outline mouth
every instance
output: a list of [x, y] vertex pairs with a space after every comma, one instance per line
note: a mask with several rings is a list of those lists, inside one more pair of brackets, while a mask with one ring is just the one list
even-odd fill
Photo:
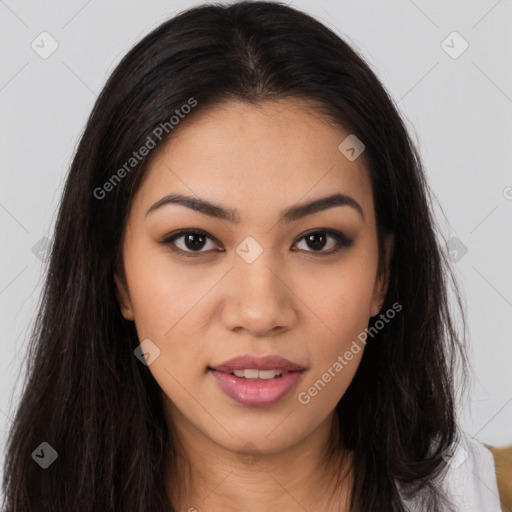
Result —
[[222, 391], [230, 398], [239, 404], [248, 407], [267, 407], [277, 403], [286, 397], [297, 384], [306, 368], [279, 356], [271, 356], [261, 357], [245, 355], [230, 360], [220, 365], [208, 366], [207, 371], [211, 374]]
[[[241, 379], [250, 380], [271, 380], [280, 378], [290, 372], [285, 370], [273, 369], [266, 370], [250, 369], [239, 369], [228, 372], [223, 372], [237, 377]], [[219, 371], [212, 368], [208, 369], [214, 371]]]
[[262, 372], [262, 378], [271, 378], [275, 377], [265, 377], [265, 371], [272, 371], [280, 373], [284, 373], [294, 371], [301, 371], [305, 368], [299, 364], [278, 355], [256, 356], [248, 354], [233, 358], [218, 365], [214, 365], [208, 368], [226, 373], [232, 373], [244, 371], [250, 372], [246, 375], [239, 374], [240, 377], [244, 376], [247, 378], [255, 378], [255, 371]]

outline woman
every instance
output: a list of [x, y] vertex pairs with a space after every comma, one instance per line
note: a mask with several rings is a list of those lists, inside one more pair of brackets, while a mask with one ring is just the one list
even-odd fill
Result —
[[[429, 193], [418, 155], [388, 94], [362, 59], [340, 38], [313, 18], [282, 4], [255, 2], [193, 8], [164, 23], [138, 43], [117, 66], [97, 100], [70, 169], [57, 220], [48, 276], [34, 333], [27, 385], [12, 427], [5, 467], [3, 511], [135, 511], [299, 510], [350, 511], [461, 510], [463, 500], [486, 511], [500, 510], [490, 451], [457, 431], [453, 387], [455, 362], [465, 363], [464, 349], [449, 312], [447, 295], [450, 274], [437, 238], [430, 208]], [[470, 474], [475, 483], [466, 485], [461, 499], [457, 482]]]

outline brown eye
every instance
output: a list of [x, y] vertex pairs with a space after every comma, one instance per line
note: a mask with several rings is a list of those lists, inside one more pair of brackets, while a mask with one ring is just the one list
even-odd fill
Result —
[[305, 237], [304, 239], [309, 247], [315, 250], [321, 250], [325, 247], [328, 237], [325, 233], [321, 232], [311, 234]]
[[205, 245], [206, 241], [206, 237], [201, 234], [194, 233], [190, 234], [184, 236], [184, 243], [187, 248], [194, 251], [197, 250], [201, 250]]
[[[204, 252], [209, 252], [209, 250], [203, 251], [203, 250], [207, 245], [208, 240], [214, 241], [212, 237], [203, 231], [197, 230], [190, 230], [188, 231], [181, 231], [163, 240], [162, 243], [168, 246], [170, 250], [188, 256], [196, 256]], [[184, 239], [181, 243], [181, 247], [177, 247], [175, 242], [181, 239]]]
[[[344, 247], [349, 247], [353, 244], [353, 240], [347, 237], [342, 233], [336, 231], [324, 230], [316, 230], [305, 235], [299, 240], [304, 240], [307, 246], [313, 250], [306, 250], [306, 252], [317, 252], [321, 254], [332, 254], [337, 252]], [[330, 246], [330, 250], [322, 250], [328, 245]], [[335, 241], [328, 244], [329, 238]]]
[[[199, 256], [203, 253], [208, 253], [215, 249], [215, 239], [204, 231], [200, 230], [182, 230], [164, 239], [161, 243], [166, 246], [172, 251], [181, 255], [194, 257]], [[342, 233], [330, 230], [318, 230], [307, 233], [300, 238], [299, 241], [305, 240], [307, 248], [303, 249], [305, 252], [318, 253], [318, 255], [328, 255], [336, 253], [344, 247], [349, 247], [353, 244], [353, 240], [347, 237]], [[213, 242], [213, 247], [208, 247], [208, 241]], [[179, 247], [176, 242], [182, 239]], [[329, 250], [323, 250], [328, 246]], [[217, 251], [221, 253], [222, 249]]]

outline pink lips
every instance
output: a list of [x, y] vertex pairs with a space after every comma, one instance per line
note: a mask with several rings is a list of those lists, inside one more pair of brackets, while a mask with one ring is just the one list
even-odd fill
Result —
[[[259, 357], [248, 355], [243, 355], [230, 360], [222, 364], [211, 367], [210, 372], [223, 392], [238, 403], [250, 407], [265, 407], [275, 404], [285, 397], [295, 386], [300, 378], [304, 369], [303, 367], [277, 355]], [[283, 376], [267, 380], [257, 379], [251, 380], [238, 377], [232, 374], [233, 370], [242, 370], [245, 369], [269, 370], [274, 369], [283, 371]]]

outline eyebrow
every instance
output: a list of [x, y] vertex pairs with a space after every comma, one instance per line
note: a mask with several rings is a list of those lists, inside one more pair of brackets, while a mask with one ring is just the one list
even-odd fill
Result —
[[[168, 204], [178, 204], [212, 217], [229, 221], [236, 224], [240, 222], [240, 217], [239, 212], [235, 209], [230, 209], [206, 200], [181, 194], [171, 194], [164, 197], [151, 206], [146, 213], [146, 216], [160, 208]], [[364, 220], [364, 214], [361, 206], [356, 200], [345, 194], [337, 193], [332, 195], [314, 200], [308, 203], [303, 204], [290, 207], [282, 211], [279, 222], [292, 222], [312, 214], [335, 207], [344, 206], [349, 206], [356, 210]]]

